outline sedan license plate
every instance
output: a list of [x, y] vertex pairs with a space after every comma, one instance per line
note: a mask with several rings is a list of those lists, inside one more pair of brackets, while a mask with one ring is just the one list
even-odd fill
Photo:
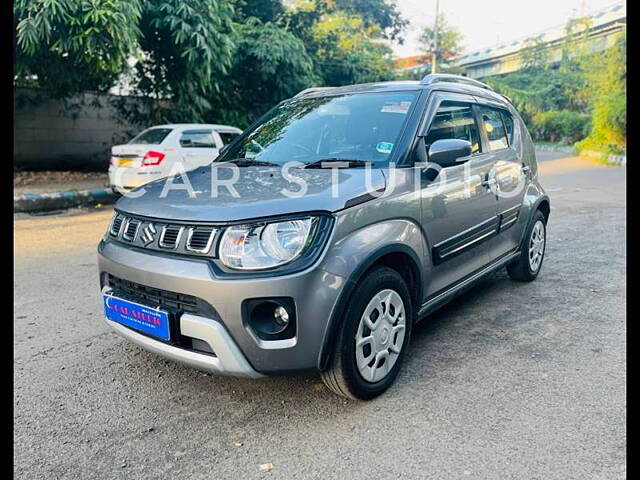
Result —
[[117, 161], [117, 166], [121, 167], [130, 166], [133, 164], [134, 160], [133, 158], [119, 158]]
[[105, 314], [108, 319], [153, 337], [166, 341], [170, 341], [169, 313], [165, 311], [159, 310], [143, 305], [110, 295], [103, 294], [103, 298]]

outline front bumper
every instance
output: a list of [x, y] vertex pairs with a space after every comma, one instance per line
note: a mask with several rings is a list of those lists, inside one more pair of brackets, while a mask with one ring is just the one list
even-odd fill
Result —
[[181, 334], [204, 341], [208, 344], [215, 353], [215, 356], [204, 354], [167, 344], [150, 338], [120, 324], [105, 318], [106, 323], [120, 335], [147, 350], [162, 356], [198, 369], [226, 375], [253, 378], [258, 378], [263, 376], [252, 368], [222, 325], [214, 320], [195, 315], [185, 313], [180, 318], [180, 330]]
[[[328, 322], [338, 296], [345, 283], [344, 278], [324, 271], [321, 267], [322, 261], [305, 271], [293, 274], [263, 278], [217, 278], [206, 259], [176, 256], [157, 252], [136, 250], [111, 241], [101, 241], [98, 250], [98, 261], [101, 278], [108, 274], [150, 287], [196, 297], [208, 304], [210, 313], [207, 317], [184, 313], [179, 318], [181, 334], [207, 342], [217, 357], [173, 346], [150, 338], [107, 320], [108, 324], [120, 334], [147, 349], [166, 357], [186, 363], [195, 367], [226, 374], [254, 377], [264, 374], [277, 374], [318, 368], [321, 348], [327, 335]], [[295, 338], [285, 340], [267, 341], [259, 339], [243, 321], [241, 304], [244, 300], [252, 298], [268, 298], [290, 296], [295, 302], [297, 325]]]

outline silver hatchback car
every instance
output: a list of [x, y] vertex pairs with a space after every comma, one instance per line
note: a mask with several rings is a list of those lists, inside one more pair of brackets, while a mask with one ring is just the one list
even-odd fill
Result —
[[274, 107], [227, 146], [211, 165], [142, 186], [118, 200], [111, 223], [97, 250], [106, 321], [120, 335], [157, 354], [208, 371], [251, 378], [310, 370], [318, 371], [331, 391], [351, 398], [370, 399], [384, 392], [394, 382], [405, 356], [413, 325], [488, 273], [505, 266], [512, 279], [529, 282], [538, 276], [544, 256], [550, 202], [539, 182], [534, 148], [524, 123], [508, 99], [486, 85], [465, 77], [440, 74], [426, 76], [422, 81], [373, 83], [343, 87], [308, 89]]

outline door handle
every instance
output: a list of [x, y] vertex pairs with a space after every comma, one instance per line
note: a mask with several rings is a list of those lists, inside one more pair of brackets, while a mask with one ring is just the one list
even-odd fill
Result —
[[487, 188], [490, 188], [497, 183], [495, 178], [490, 178], [492, 179], [486, 179], [481, 182], [481, 185]]

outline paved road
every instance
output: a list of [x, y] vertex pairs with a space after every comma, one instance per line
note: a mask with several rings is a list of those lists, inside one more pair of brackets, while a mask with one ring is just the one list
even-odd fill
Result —
[[[395, 385], [383, 397], [367, 403], [346, 401], [329, 393], [315, 376], [254, 381], [210, 376], [164, 360], [143, 351], [109, 332], [102, 321], [94, 249], [110, 217], [110, 211], [42, 217], [15, 217], [15, 406], [14, 461], [16, 478], [190, 478], [303, 478], [564, 479], [625, 479], [626, 410], [625, 315], [625, 169], [603, 167], [570, 158], [542, 163], [542, 176], [553, 200], [546, 261], [537, 282], [524, 285], [511, 282], [505, 274], [496, 274], [421, 324], [416, 330], [408, 359]], [[264, 463], [274, 464], [269, 474], [259, 469]]]
[[536, 150], [536, 157], [538, 162], [544, 162], [552, 160], [562, 159], [563, 158], [570, 157], [571, 155], [565, 152], [561, 152], [547, 151]]

